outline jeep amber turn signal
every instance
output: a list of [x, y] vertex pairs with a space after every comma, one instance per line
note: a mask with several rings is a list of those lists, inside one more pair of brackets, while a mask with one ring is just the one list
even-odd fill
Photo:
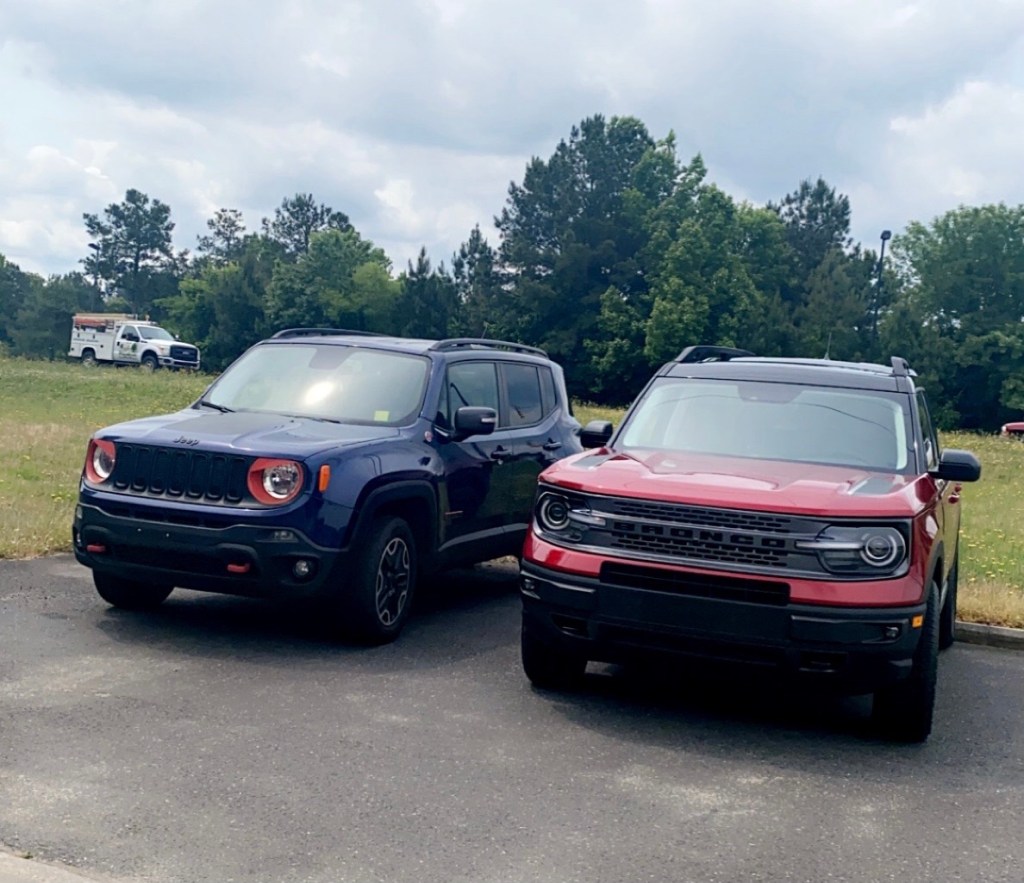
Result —
[[303, 483], [303, 468], [299, 463], [290, 460], [263, 458], [259, 458], [250, 466], [247, 483], [249, 491], [258, 502], [268, 505], [280, 505], [291, 501], [300, 493]]
[[106, 440], [93, 438], [89, 443], [85, 464], [85, 476], [91, 483], [100, 484], [109, 479], [114, 469], [116, 458], [116, 451], [114, 443]]

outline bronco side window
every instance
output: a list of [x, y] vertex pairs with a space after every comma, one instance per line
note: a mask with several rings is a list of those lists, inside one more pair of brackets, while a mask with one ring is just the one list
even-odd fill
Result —
[[939, 447], [937, 435], [932, 423], [923, 391], [917, 391], [917, 404], [918, 418], [924, 447], [922, 453], [926, 470], [931, 472], [938, 467], [939, 457]]

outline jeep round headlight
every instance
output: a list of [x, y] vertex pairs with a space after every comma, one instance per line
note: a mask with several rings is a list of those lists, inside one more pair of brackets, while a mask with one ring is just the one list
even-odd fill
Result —
[[262, 504], [279, 505], [290, 501], [296, 497], [302, 489], [304, 474], [302, 466], [295, 461], [279, 459], [259, 458], [251, 465], [248, 476], [248, 488], [253, 497]]

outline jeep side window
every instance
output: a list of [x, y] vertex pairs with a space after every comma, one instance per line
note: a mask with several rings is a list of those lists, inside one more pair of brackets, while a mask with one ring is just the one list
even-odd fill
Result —
[[930, 418], [925, 396], [923, 391], [917, 391], [917, 403], [918, 417], [924, 449], [923, 454], [926, 471], [932, 471], [938, 467], [939, 455], [939, 448], [937, 436]]
[[508, 396], [509, 408], [508, 425], [514, 427], [535, 424], [543, 418], [544, 412], [538, 369], [533, 365], [505, 363], [503, 367]]
[[458, 408], [468, 406], [480, 406], [493, 408], [497, 412], [499, 408], [498, 384], [496, 364], [492, 362], [476, 361], [472, 362], [458, 362], [448, 366], [444, 391], [439, 404], [438, 424], [448, 429], [452, 426], [455, 412]]

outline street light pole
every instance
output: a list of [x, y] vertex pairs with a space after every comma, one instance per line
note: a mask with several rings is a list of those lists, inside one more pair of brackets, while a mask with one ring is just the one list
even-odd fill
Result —
[[878, 319], [881, 297], [883, 289], [883, 273], [885, 250], [886, 242], [891, 238], [892, 234], [890, 230], [883, 230], [880, 237], [881, 243], [873, 302], [872, 317], [872, 332], [873, 338], [877, 338]]

